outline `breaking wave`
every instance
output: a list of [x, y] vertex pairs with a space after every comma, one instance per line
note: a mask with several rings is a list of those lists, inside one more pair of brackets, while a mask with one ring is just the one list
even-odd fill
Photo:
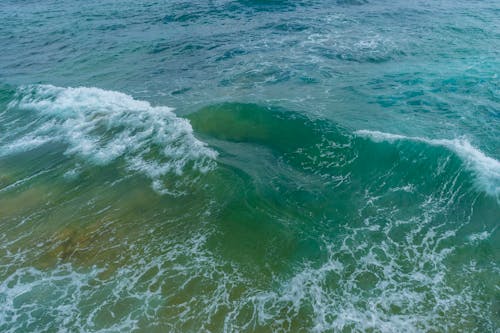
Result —
[[500, 196], [500, 161], [488, 156], [480, 150], [472, 145], [466, 138], [448, 139], [431, 139], [420, 137], [412, 137], [376, 131], [364, 130], [360, 130], [355, 132], [359, 136], [368, 138], [375, 142], [393, 142], [403, 140], [422, 142], [431, 145], [444, 147], [454, 152], [463, 162], [466, 168], [473, 172], [477, 180], [479, 187], [499, 200]]
[[[62, 143], [68, 146], [64, 152], [69, 155], [75, 155], [95, 165], [106, 165], [120, 158], [125, 159], [128, 170], [140, 172], [152, 180], [154, 188], [160, 192], [167, 191], [162, 181], [162, 177], [170, 174], [181, 175], [185, 170], [192, 169], [202, 172], [206, 172], [213, 168], [217, 153], [195, 138], [188, 120], [177, 117], [171, 108], [163, 106], [152, 106], [149, 102], [136, 100], [130, 96], [123, 93], [90, 87], [64, 88], [48, 85], [30, 85], [18, 89], [14, 99], [8, 106], [8, 113], [23, 112], [23, 117], [30, 118], [29, 122], [20, 126], [9, 126], [17, 129], [0, 137], [0, 156], [31, 150], [49, 143]], [[11, 117], [10, 124], [22, 122], [18, 117]]]

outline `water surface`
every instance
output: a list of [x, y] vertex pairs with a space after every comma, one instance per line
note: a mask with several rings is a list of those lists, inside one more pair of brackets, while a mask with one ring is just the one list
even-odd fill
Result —
[[181, 1], [5, 1], [0, 5], [0, 269], [0, 331], [168, 332], [446, 332], [497, 332], [500, 328], [500, 96], [498, 70], [500, 63], [500, 5], [494, 1], [349, 1], [223, 0], [189, 3]]

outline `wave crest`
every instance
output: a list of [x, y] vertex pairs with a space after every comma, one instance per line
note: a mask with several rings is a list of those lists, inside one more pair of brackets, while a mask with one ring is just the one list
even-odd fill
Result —
[[368, 138], [375, 142], [387, 142], [391, 143], [403, 140], [425, 143], [429, 145], [444, 147], [456, 154], [462, 161], [467, 169], [475, 175], [478, 187], [480, 188], [500, 201], [500, 161], [488, 156], [479, 149], [475, 147], [465, 138], [449, 139], [432, 139], [420, 137], [413, 137], [377, 131], [365, 130], [359, 130], [355, 132], [358, 136]]
[[2, 147], [0, 151], [1, 155], [30, 150], [49, 142], [61, 142], [67, 145], [66, 154], [76, 155], [96, 165], [105, 165], [121, 157], [126, 161], [126, 167], [130, 170], [140, 172], [152, 179], [154, 188], [163, 192], [161, 177], [170, 174], [180, 175], [187, 169], [191, 168], [205, 173], [213, 167], [217, 153], [195, 138], [189, 121], [176, 116], [171, 108], [163, 106], [152, 106], [149, 102], [136, 100], [127, 94], [92, 87], [64, 88], [47, 85], [30, 85], [18, 89], [15, 99], [9, 104], [9, 109], [34, 111], [36, 120], [27, 125], [17, 136], [15, 140]]

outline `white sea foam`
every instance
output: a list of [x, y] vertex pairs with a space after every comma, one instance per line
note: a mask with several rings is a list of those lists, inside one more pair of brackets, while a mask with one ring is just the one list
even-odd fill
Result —
[[[335, 242], [326, 241], [328, 257], [321, 266], [306, 265], [291, 277], [278, 282], [279, 288], [256, 293], [251, 296], [249, 301], [254, 308], [254, 319], [261, 327], [270, 327], [272, 331], [293, 331], [295, 319], [302, 314], [310, 312], [311, 327], [307, 331], [322, 332], [385, 332], [462, 331], [472, 321], [487, 331], [494, 325], [476, 291], [468, 285], [475, 279], [470, 274], [480, 274], [479, 271], [463, 273], [460, 285], [456, 290], [451, 282], [456, 278], [454, 273], [448, 271], [445, 261], [455, 254], [455, 248], [448, 245], [456, 236], [456, 229], [442, 230], [447, 224], [436, 224], [436, 217], [441, 215], [445, 209], [444, 202], [430, 198], [421, 203], [422, 215], [412, 217], [406, 221], [391, 221], [392, 212], [385, 216], [378, 216], [374, 222], [380, 228], [346, 226], [346, 233]], [[227, 331], [236, 331], [247, 326], [231, 326]], [[408, 230], [403, 226], [409, 222], [416, 227]], [[404, 236], [396, 236], [404, 230]], [[378, 242], [366, 241], [377, 238]], [[236, 316], [233, 321], [236, 325]]]
[[[145, 331], [190, 331], [199, 326], [199, 331], [208, 331], [202, 328], [225, 306], [232, 306], [230, 296], [231, 288], [239, 282], [239, 276], [230, 268], [232, 264], [217, 259], [205, 248], [206, 236], [202, 234], [195, 234], [183, 242], [177, 242], [164, 236], [161, 241], [151, 233], [152, 241], [144, 245], [132, 245], [123, 257], [129, 257], [133, 260], [117, 269], [111, 269], [111, 277], [103, 278], [101, 274], [107, 274], [106, 269], [94, 266], [86, 269], [69, 264], [62, 264], [48, 270], [42, 270], [31, 267], [17, 269], [0, 282], [0, 331], [11, 332], [23, 330], [24, 325], [30, 325], [40, 331], [48, 331], [111, 332], [134, 331], [140, 328]], [[194, 296], [189, 287], [204, 284], [203, 292]]]
[[0, 193], [7, 191], [22, 185], [23, 184], [39, 176], [47, 173], [53, 170], [48, 169], [50, 170], [45, 170], [41, 171], [29, 176], [22, 179], [18, 180], [13, 183], [1, 188], [0, 189]]
[[486, 231], [482, 231], [484, 232], [475, 233], [468, 236], [469, 241], [474, 242], [472, 243], [482, 241], [487, 239], [491, 236], [491, 232]]
[[421, 137], [413, 137], [376, 131], [366, 130], [359, 130], [354, 132], [359, 136], [368, 138], [375, 142], [393, 142], [401, 140], [405, 140], [421, 142], [431, 145], [444, 147], [454, 152], [463, 162], [467, 169], [474, 173], [478, 184], [481, 189], [498, 199], [500, 198], [500, 161], [486, 155], [479, 149], [473, 146], [466, 138], [448, 139], [432, 139]]
[[[94, 267], [85, 270], [68, 264], [60, 265], [52, 270], [42, 271], [29, 267], [13, 271], [0, 285], [0, 330], [20, 330], [24, 322], [17, 319], [26, 314], [29, 324], [42, 330], [65, 329], [102, 332], [143, 330], [174, 331], [213, 331], [234, 332], [263, 330], [277, 332], [300, 331], [333, 332], [384, 332], [461, 331], [471, 323], [484, 323], [486, 332], [491, 326], [484, 305], [468, 284], [473, 280], [473, 276], [463, 275], [459, 290], [453, 288], [446, 279], [448, 272], [445, 261], [454, 249], [440, 244], [455, 237], [453, 230], [442, 232], [434, 225], [434, 214], [440, 214], [439, 203], [425, 200], [420, 208], [427, 213], [406, 221], [415, 225], [405, 236], [397, 240], [390, 236], [402, 225], [398, 222], [386, 224], [384, 218], [379, 219], [380, 226], [377, 230], [363, 227], [347, 228], [341, 237], [324, 241], [327, 258], [318, 265], [305, 263], [288, 276], [277, 275], [272, 284], [257, 286], [259, 277], [248, 277], [241, 267], [208, 249], [206, 245], [212, 231], [202, 230], [181, 241], [170, 239], [151, 228], [147, 242], [130, 244], [119, 267], [106, 278], [99, 275], [107, 270]], [[381, 242], [369, 242], [372, 236]], [[482, 274], [477, 270], [469, 274]]]
[[170, 174], [180, 175], [189, 167], [205, 173], [212, 168], [217, 154], [205, 144], [194, 137], [191, 126], [188, 120], [176, 117], [171, 108], [163, 106], [153, 106], [145, 101], [139, 101], [123, 93], [93, 88], [62, 88], [49, 85], [31, 85], [19, 89], [15, 100], [8, 105], [11, 112], [26, 111], [35, 112], [38, 118], [24, 134], [12, 141], [0, 147], [0, 154], [4, 155], [33, 149], [49, 142], [60, 142], [67, 145], [66, 153], [79, 156], [97, 165], [105, 165], [121, 157], [125, 159], [128, 169], [140, 172], [151, 178], [157, 188], [163, 187], [161, 177]]

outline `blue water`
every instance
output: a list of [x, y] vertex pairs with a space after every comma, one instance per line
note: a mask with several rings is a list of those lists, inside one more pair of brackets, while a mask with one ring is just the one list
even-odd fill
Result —
[[33, 1], [3, 0], [0, 11], [0, 331], [206, 332], [497, 332], [500, 328], [500, 54], [500, 1], [380, 1], [373, 0], [301, 1], [272, 0], [208, 1]]

